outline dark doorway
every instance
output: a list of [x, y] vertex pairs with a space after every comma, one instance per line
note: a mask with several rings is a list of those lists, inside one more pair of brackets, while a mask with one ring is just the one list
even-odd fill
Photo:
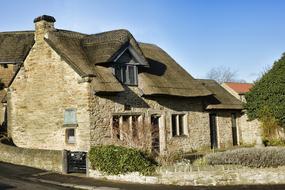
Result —
[[67, 172], [70, 173], [86, 173], [86, 152], [80, 152], [78, 151], [74, 152], [68, 151], [67, 154]]
[[153, 153], [158, 154], [159, 154], [160, 150], [159, 132], [159, 120], [160, 116], [158, 115], [152, 115], [151, 118], [151, 140], [152, 146], [151, 148]]
[[210, 134], [211, 142], [211, 146], [212, 150], [214, 148], [218, 148], [217, 134], [217, 130], [216, 115], [217, 114], [214, 113], [210, 114]]
[[232, 113], [231, 116], [232, 130], [232, 138], [234, 147], [236, 145], [238, 145], [237, 135], [237, 131], [236, 118], [236, 113]]

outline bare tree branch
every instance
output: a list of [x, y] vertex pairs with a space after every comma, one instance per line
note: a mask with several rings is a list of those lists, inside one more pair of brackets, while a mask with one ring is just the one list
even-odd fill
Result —
[[225, 67], [221, 66], [219, 67], [215, 67], [209, 70], [210, 71], [206, 74], [206, 78], [210, 79], [215, 80], [219, 83], [228, 82], [245, 82], [245, 80], [241, 80], [237, 79], [237, 72], [232, 70], [228, 67]]

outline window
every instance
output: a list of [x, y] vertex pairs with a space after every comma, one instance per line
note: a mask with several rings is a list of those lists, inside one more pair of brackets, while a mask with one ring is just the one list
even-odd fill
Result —
[[141, 116], [139, 115], [114, 115], [112, 118], [112, 137], [117, 139], [124, 140], [138, 140], [139, 136], [139, 128], [140, 130], [139, 120]]
[[185, 114], [173, 114], [171, 117], [172, 131], [172, 135], [173, 137], [178, 136], [183, 136], [187, 135], [187, 128], [185, 120]]
[[66, 142], [69, 144], [75, 144], [75, 129], [66, 129]]
[[137, 67], [136, 65], [128, 64], [121, 64], [117, 63], [119, 64], [114, 66], [115, 74], [116, 78], [122, 82], [123, 84], [132, 85], [137, 85], [138, 83], [138, 72]]
[[64, 125], [76, 125], [77, 123], [76, 113], [76, 109], [69, 108], [71, 109], [66, 109], [64, 113]]

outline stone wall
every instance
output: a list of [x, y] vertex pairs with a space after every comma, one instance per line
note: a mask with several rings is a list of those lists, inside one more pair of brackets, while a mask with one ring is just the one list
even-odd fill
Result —
[[[8, 97], [8, 125], [9, 133], [16, 145], [20, 147], [46, 149], [62, 150], [63, 149], [72, 150], [89, 151], [90, 125], [88, 108], [90, 95], [90, 83], [79, 83], [81, 78], [43, 39], [44, 32], [37, 27], [36, 41], [9, 90]], [[75, 131], [76, 144], [68, 144], [66, 141], [66, 126], [64, 126], [64, 114], [65, 110], [71, 108], [76, 109], [77, 125]]]
[[209, 170], [191, 171], [176, 171], [178, 172], [168, 171], [160, 172], [155, 176], [142, 176], [137, 173], [132, 173], [124, 175], [110, 176], [104, 175], [97, 171], [91, 170], [89, 172], [89, 177], [92, 177], [98, 179], [110, 180], [127, 182], [147, 184], [166, 184], [179, 185], [202, 186], [210, 186], [233, 185], [248, 185], [267, 184], [265, 185], [274, 184], [284, 184], [285, 178], [284, 167], [274, 168], [262, 168], [256, 169], [244, 168], [230, 169], [228, 170], [223, 167], [213, 167]]
[[28, 149], [11, 146], [0, 143], [0, 161], [19, 165], [23, 165], [37, 168], [41, 169], [54, 171], [59, 172], [65, 172], [64, 153], [63, 151], [50, 150]]
[[232, 125], [231, 114], [234, 113], [236, 114], [236, 118], [237, 136], [237, 140], [239, 143], [239, 130], [240, 124], [238, 120], [239, 116], [239, 112], [235, 111], [225, 110], [227, 111], [217, 111], [217, 127], [218, 135], [217, 133], [218, 139], [218, 147], [221, 148], [225, 148], [233, 146], [233, 142]]
[[249, 121], [247, 116], [248, 115], [244, 114], [240, 117], [240, 123], [241, 129], [240, 127], [241, 133], [241, 143], [244, 144], [251, 144], [249, 145], [255, 144], [258, 139], [259, 138], [261, 137], [261, 133], [260, 122], [256, 119], [252, 121]]
[[[163, 124], [160, 128], [160, 134], [161, 136], [160, 141], [161, 153], [181, 150], [188, 152], [194, 149], [209, 148], [210, 146], [210, 138], [209, 113], [203, 110], [203, 100], [199, 98], [189, 98], [151, 97], [141, 97], [139, 89], [136, 87], [125, 87], [126, 91], [115, 96], [93, 96], [91, 103], [91, 145], [107, 144], [114, 143], [112, 138], [111, 119], [113, 113], [127, 114], [140, 113], [144, 118], [145, 133], [150, 133], [150, 118], [152, 114], [157, 114], [162, 116]], [[231, 112], [225, 112], [218, 112], [218, 117], [217, 121], [218, 123], [220, 136], [219, 140], [222, 148], [232, 146]], [[176, 113], [185, 114], [186, 118], [187, 131], [187, 135], [179, 137], [172, 137], [171, 120], [171, 114], [178, 114]], [[130, 110], [124, 110], [124, 104], [128, 104], [131, 108]], [[150, 146], [150, 141], [145, 143]]]

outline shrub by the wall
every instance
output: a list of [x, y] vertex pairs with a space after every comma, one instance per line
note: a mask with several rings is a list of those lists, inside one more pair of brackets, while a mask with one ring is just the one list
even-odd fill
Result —
[[252, 167], [273, 167], [284, 166], [285, 164], [285, 148], [281, 147], [267, 147], [265, 148], [244, 148], [222, 152], [214, 153], [206, 155], [204, 158], [208, 164], [213, 165], [219, 165], [230, 164], [247, 166]]
[[96, 146], [92, 148], [89, 153], [89, 159], [91, 163], [92, 168], [108, 174], [116, 175], [121, 174], [132, 172], [140, 172], [141, 174], [148, 175], [154, 172], [156, 164], [153, 159], [152, 159], [146, 154], [137, 149], [122, 147], [120, 146], [108, 145]]

